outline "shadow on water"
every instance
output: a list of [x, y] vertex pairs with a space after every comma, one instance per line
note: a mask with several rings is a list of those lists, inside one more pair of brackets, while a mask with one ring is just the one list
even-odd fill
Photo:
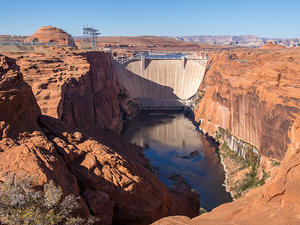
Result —
[[154, 171], [165, 185], [169, 187], [183, 187], [194, 190], [200, 194], [200, 206], [208, 210], [210, 210], [221, 204], [232, 200], [229, 194], [222, 185], [225, 178], [223, 166], [221, 164], [215, 148], [206, 138], [203, 134], [197, 131], [192, 123], [183, 113], [173, 114], [141, 113], [134, 119], [128, 122], [122, 135], [131, 142], [144, 147], [146, 156], [151, 162]]

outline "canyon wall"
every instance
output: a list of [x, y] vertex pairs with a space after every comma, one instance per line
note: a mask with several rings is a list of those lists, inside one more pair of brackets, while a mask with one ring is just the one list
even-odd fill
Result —
[[74, 52], [67, 48], [43, 47], [35, 47], [35, 52], [6, 54], [15, 58], [24, 76], [24, 80], [30, 85], [41, 109], [42, 114], [63, 120], [68, 124], [76, 127], [83, 131], [89, 135], [96, 135], [99, 131], [104, 129], [116, 132], [121, 132], [123, 125], [122, 118], [133, 117], [138, 111], [130, 99], [126, 90], [119, 83], [116, 72], [113, 68], [111, 59], [109, 55], [101, 52]]
[[273, 224], [283, 225], [288, 224], [300, 224], [300, 205], [298, 201], [300, 194], [300, 184], [299, 180], [300, 170], [300, 112], [300, 77], [300, 49], [289, 49], [239, 50], [211, 54], [211, 60], [200, 89], [205, 90], [205, 94], [195, 110], [196, 119], [201, 122], [200, 129], [218, 139], [221, 130], [224, 134], [226, 140], [233, 148], [235, 143], [240, 143], [259, 151], [261, 155], [282, 160], [280, 167], [273, 167], [269, 177], [264, 185], [251, 189], [242, 197], [230, 203], [223, 204], [209, 212], [192, 219], [180, 216], [166, 217], [152, 224], [157, 225], [170, 225], [176, 224], [181, 225], [246, 224], [252, 225]]
[[205, 90], [205, 95], [195, 110], [195, 117], [196, 121], [201, 121], [200, 128], [214, 137], [220, 127], [228, 131], [234, 136], [256, 147], [262, 155], [280, 160], [282, 159], [290, 142], [290, 138], [288, 134], [300, 109], [300, 78], [296, 75], [300, 73], [299, 56], [300, 52], [298, 48], [292, 49], [246, 50], [238, 50], [213, 54], [210, 55], [211, 60], [208, 66], [205, 78], [200, 88]]
[[231, 203], [224, 204], [207, 213], [192, 219], [180, 216], [164, 218], [152, 224], [155, 225], [171, 225], [175, 224], [180, 225], [213, 225], [218, 224], [222, 225], [239, 224], [259, 225], [270, 224], [282, 225], [287, 224], [295, 225], [300, 223], [300, 205], [298, 200], [300, 195], [300, 184], [299, 180], [300, 172], [300, 150], [299, 146], [300, 138], [300, 118], [298, 114], [291, 129], [288, 134], [290, 138], [290, 144], [288, 145], [288, 149], [277, 172], [272, 176], [266, 184], [250, 191], [246, 196]]
[[[90, 214], [100, 219], [100, 225], [120, 224], [148, 224], [164, 216], [178, 214], [193, 217], [199, 213], [199, 196], [194, 192], [187, 190], [168, 190], [151, 171], [151, 166], [144, 156], [141, 148], [131, 144], [124, 140], [119, 136], [105, 130], [104, 126], [105, 122], [112, 123], [108, 119], [113, 118], [114, 114], [110, 114], [102, 120], [98, 127], [86, 127], [81, 125], [89, 122], [91, 114], [80, 114], [79, 120], [66, 120], [62, 117], [59, 119], [45, 115], [41, 115], [41, 111], [37, 103], [42, 103], [44, 111], [52, 113], [58, 118], [61, 113], [71, 114], [93, 104], [94, 109], [98, 109], [96, 117], [113, 109], [114, 105], [122, 107], [122, 104], [127, 104], [123, 97], [118, 100], [118, 90], [113, 82], [114, 72], [108, 65], [110, 58], [101, 53], [80, 53], [79, 57], [85, 58], [89, 63], [83, 64], [87, 69], [86, 73], [78, 73], [78, 77], [69, 75], [59, 66], [64, 66], [62, 58], [58, 59], [59, 54], [55, 54], [57, 65], [53, 66], [53, 60], [44, 61], [43, 55], [32, 59], [28, 55], [14, 56], [23, 69], [36, 72], [27, 73], [27, 80], [29, 75], [34, 75], [38, 78], [31, 77], [31, 82], [34, 86], [36, 78], [37, 84], [35, 95], [39, 97], [48, 95], [59, 97], [55, 98], [40, 98], [37, 102], [29, 85], [25, 83], [21, 72], [13, 59], [0, 55], [0, 159], [0, 181], [4, 182], [11, 173], [21, 177], [28, 176], [32, 177], [35, 185], [40, 186], [52, 179], [63, 191], [64, 195], [71, 194], [78, 196], [81, 207], [80, 216], [85, 217]], [[90, 102], [89, 97], [98, 92], [98, 101]], [[38, 68], [44, 68], [45, 73], [43, 83], [38, 77], [43, 75]], [[31, 62], [32, 70], [24, 66], [24, 62]], [[64, 76], [57, 77], [53, 70], [62, 72]], [[74, 108], [69, 113], [68, 108], [69, 102], [73, 103]], [[62, 104], [60, 110], [55, 109]], [[72, 58], [76, 54], [70, 53]], [[107, 94], [100, 91], [107, 90]], [[51, 102], [47, 106], [47, 99]], [[86, 131], [89, 135], [85, 134], [82, 130]], [[97, 85], [91, 81], [97, 81]], [[107, 84], [108, 89], [104, 89]], [[48, 86], [43, 85], [47, 82]], [[102, 75], [108, 73], [108, 76]]]
[[[1, 78], [0, 87], [1, 98], [0, 103], [0, 116], [1, 120], [0, 125], [0, 133], [1, 137], [11, 137], [16, 138], [19, 133], [27, 132], [31, 132], [38, 129], [36, 122], [39, 117], [41, 113], [36, 101], [32, 93], [31, 89], [29, 85], [23, 81], [23, 76], [20, 72], [18, 67], [13, 59], [0, 55], [0, 80]], [[24, 121], [21, 123], [18, 121]]]

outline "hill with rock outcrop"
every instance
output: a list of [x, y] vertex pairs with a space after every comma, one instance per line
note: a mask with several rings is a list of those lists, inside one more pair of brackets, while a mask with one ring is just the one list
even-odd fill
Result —
[[277, 49], [284, 48], [284, 46], [272, 43], [273, 42], [267, 42], [267, 43], [260, 47], [260, 49]]
[[24, 42], [32, 42], [48, 44], [52, 44], [74, 47], [76, 47], [75, 43], [71, 35], [67, 33], [61, 29], [51, 26], [44, 26], [39, 29], [33, 34], [25, 39]]

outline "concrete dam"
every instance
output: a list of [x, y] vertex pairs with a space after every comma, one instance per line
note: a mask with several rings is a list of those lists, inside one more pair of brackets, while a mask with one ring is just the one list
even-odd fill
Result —
[[121, 83], [128, 91], [131, 97], [138, 101], [139, 107], [143, 110], [182, 110], [192, 101], [190, 99], [195, 95], [203, 79], [205, 72], [207, 58], [200, 59], [184, 58], [186, 57], [176, 58], [148, 58], [142, 57], [139, 59], [133, 59], [121, 64], [117, 63], [118, 73], [119, 79]]

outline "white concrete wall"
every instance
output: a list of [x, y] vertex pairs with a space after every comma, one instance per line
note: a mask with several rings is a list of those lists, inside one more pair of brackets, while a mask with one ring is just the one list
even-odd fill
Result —
[[186, 60], [185, 68], [183, 68], [181, 59], [146, 59], [146, 67], [143, 71], [141, 60], [130, 62], [126, 65], [126, 69], [122, 69], [120, 65], [116, 65], [119, 67], [118, 71], [119, 79], [122, 84], [129, 92], [131, 96], [135, 98], [140, 97], [155, 99], [187, 99], [193, 96], [197, 91], [203, 79], [205, 71], [205, 61], [198, 62], [194, 60]]

